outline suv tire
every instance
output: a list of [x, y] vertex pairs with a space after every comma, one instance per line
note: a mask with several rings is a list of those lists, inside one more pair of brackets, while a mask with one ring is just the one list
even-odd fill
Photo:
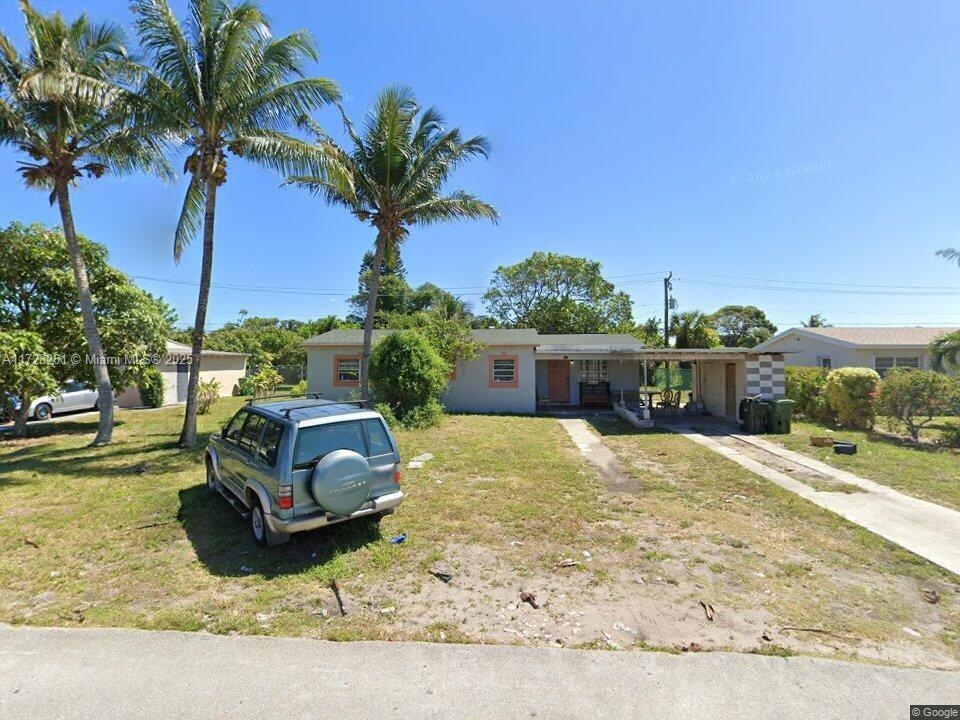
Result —
[[270, 528], [265, 519], [264, 513], [259, 500], [254, 500], [250, 510], [250, 524], [251, 534], [255, 542], [261, 547], [270, 547], [285, 544], [289, 539], [289, 535], [274, 532]]
[[206, 485], [208, 490], [212, 493], [218, 493], [219, 489], [217, 480], [212, 461], [208, 458], [205, 463], [206, 469]]

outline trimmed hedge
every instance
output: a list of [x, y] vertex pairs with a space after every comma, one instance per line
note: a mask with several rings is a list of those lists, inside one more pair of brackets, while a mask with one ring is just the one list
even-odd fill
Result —
[[827, 372], [821, 368], [797, 366], [786, 366], [785, 371], [785, 389], [786, 397], [796, 402], [796, 412], [815, 420], [828, 423], [836, 420], [835, 415], [823, 394], [823, 388], [826, 382]]
[[869, 368], [857, 367], [843, 367], [831, 371], [827, 376], [822, 392], [830, 407], [836, 414], [840, 424], [852, 428], [871, 429], [875, 421], [875, 400], [881, 380], [877, 372]]

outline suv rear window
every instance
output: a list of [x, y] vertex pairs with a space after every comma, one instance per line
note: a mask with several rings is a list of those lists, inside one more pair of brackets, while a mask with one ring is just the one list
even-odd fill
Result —
[[294, 455], [294, 469], [300, 469], [310, 467], [320, 460], [327, 454], [339, 449], [353, 450], [362, 456], [367, 457], [367, 450], [360, 421], [351, 421], [338, 423], [304, 427], [299, 432]]

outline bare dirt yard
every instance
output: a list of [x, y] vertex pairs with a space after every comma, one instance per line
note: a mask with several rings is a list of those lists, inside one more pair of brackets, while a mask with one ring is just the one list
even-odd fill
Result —
[[[960, 579], [819, 508], [675, 434], [635, 430], [603, 414], [590, 419], [594, 431], [616, 455], [629, 483], [603, 482], [555, 419], [544, 417], [448, 416], [438, 429], [397, 432], [405, 460], [428, 451], [436, 457], [403, 475], [408, 502], [380, 524], [359, 521], [297, 536], [286, 546], [262, 552], [254, 546], [239, 515], [203, 487], [202, 452], [174, 449], [180, 409], [121, 413], [115, 446], [86, 448], [94, 419], [51, 427], [35, 438], [0, 442], [0, 621], [18, 624], [123, 626], [233, 633], [305, 636], [344, 640], [369, 638], [700, 651], [723, 649], [779, 654], [799, 653], [932, 668], [960, 668]], [[227, 399], [201, 420], [203, 433], [214, 431], [239, 405]], [[341, 617], [330, 587], [332, 577], [338, 580], [348, 613]], [[388, 542], [406, 532], [405, 543]]]

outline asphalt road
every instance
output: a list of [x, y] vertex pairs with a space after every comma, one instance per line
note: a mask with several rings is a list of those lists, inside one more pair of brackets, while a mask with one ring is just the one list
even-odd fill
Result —
[[208, 720], [214, 718], [336, 718], [340, 720], [379, 718], [717, 718], [826, 720], [832, 718], [909, 718], [909, 704], [960, 702], [960, 673], [900, 669], [806, 658], [785, 658], [726, 653], [678, 654], [377, 642], [333, 643], [307, 640], [104, 629], [75, 630], [0, 627], [0, 719], [9, 720], [44, 718], [170, 718]]

